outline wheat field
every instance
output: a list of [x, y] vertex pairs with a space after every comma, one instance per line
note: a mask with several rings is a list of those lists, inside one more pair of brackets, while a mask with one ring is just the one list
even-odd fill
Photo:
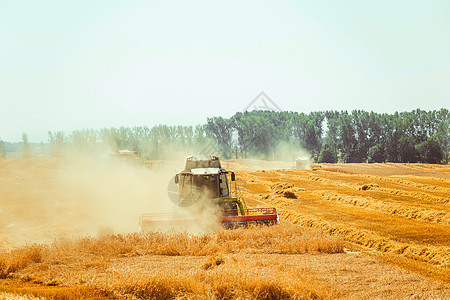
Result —
[[[298, 226], [288, 225], [272, 227], [262, 227], [242, 228], [234, 230], [220, 230], [212, 234], [193, 235], [188, 233], [171, 232], [167, 233], [153, 232], [147, 234], [109, 235], [94, 238], [70, 239], [60, 239], [49, 245], [29, 245], [2, 254], [0, 258], [0, 278], [9, 279], [46, 286], [87, 287], [87, 291], [120, 297], [131, 296], [141, 299], [153, 298], [158, 299], [170, 299], [184, 295], [199, 296], [205, 295], [217, 299], [242, 297], [247, 298], [313, 298], [323, 296], [321, 289], [309, 284], [307, 278], [300, 273], [290, 274], [282, 270], [273, 270], [267, 274], [263, 266], [254, 265], [256, 262], [253, 257], [243, 260], [241, 255], [262, 254], [295, 255], [309, 253], [343, 253], [342, 240], [313, 229], [304, 229]], [[141, 258], [158, 260], [162, 266], [150, 270], [134, 265]], [[169, 259], [173, 257], [182, 258], [183, 264], [188, 262], [188, 266], [185, 270]], [[70, 298], [73, 290], [69, 289], [67, 295], [62, 289], [60, 297]]]
[[319, 228], [329, 233], [339, 235], [353, 248], [365, 251], [372, 251], [384, 259], [420, 273], [446, 282], [450, 282], [450, 167], [442, 165], [404, 164], [321, 164], [311, 171], [295, 170], [246, 171], [240, 175], [247, 180], [247, 189], [245, 195], [251, 205], [262, 206], [271, 204], [278, 207], [284, 220], [305, 227]]
[[[143, 170], [131, 170], [126, 167], [90, 170], [90, 174], [70, 171], [70, 177], [64, 168], [69, 163], [58, 158], [0, 159], [0, 299], [377, 299], [447, 299], [450, 294], [450, 234], [449, 213], [450, 167], [416, 164], [318, 164], [311, 170], [278, 169], [260, 170], [240, 160], [226, 162], [226, 167], [235, 170], [238, 178], [247, 180], [243, 195], [250, 207], [273, 206], [280, 211], [281, 225], [198, 232], [194, 233], [175, 231], [137, 234], [136, 218], [131, 223], [122, 221], [140, 211], [141, 198], [129, 203], [132, 209], [121, 206], [116, 216], [114, 208], [115, 200], [128, 196], [141, 197], [153, 175]], [[108, 198], [112, 201], [92, 204], [93, 195]], [[100, 176], [103, 181], [92, 181]], [[136, 190], [127, 194], [127, 188]]]

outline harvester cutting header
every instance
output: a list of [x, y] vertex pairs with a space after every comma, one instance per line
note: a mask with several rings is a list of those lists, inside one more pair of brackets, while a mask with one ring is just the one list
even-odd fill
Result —
[[[244, 200], [240, 194], [240, 189], [245, 187], [245, 181], [240, 180], [236, 180], [234, 172], [228, 171], [222, 168], [219, 158], [216, 156], [212, 156], [207, 160], [197, 160], [191, 156], [186, 158], [185, 169], [174, 176], [174, 184], [179, 186], [177, 190], [173, 190], [169, 189], [169, 197], [179, 206], [189, 208], [194, 206], [198, 208], [207, 208], [214, 207], [218, 212], [218, 221], [228, 227], [234, 227], [251, 223], [270, 224], [279, 224], [279, 218], [275, 208], [247, 208]], [[193, 222], [196, 220], [196, 213], [192, 213], [192, 218], [186, 217], [180, 217], [170, 218], [170, 215], [152, 214], [141, 215], [139, 223], [141, 230], [146, 231], [162, 227], [175, 227], [179, 224]]]

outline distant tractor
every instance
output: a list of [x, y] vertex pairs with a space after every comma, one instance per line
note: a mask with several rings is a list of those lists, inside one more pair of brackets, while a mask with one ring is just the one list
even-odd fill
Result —
[[130, 163], [134, 165], [141, 166], [145, 163], [142, 157], [140, 152], [123, 149], [124, 150], [117, 150], [109, 155], [113, 157]]
[[311, 161], [309, 157], [303, 156], [301, 157], [297, 157], [295, 160], [295, 169], [299, 169], [306, 170], [311, 169]]

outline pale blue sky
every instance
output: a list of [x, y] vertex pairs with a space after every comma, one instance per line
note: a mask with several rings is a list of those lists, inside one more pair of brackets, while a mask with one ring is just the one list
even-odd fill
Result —
[[322, 110], [346, 110], [361, 109], [379, 112], [409, 111], [418, 108], [429, 110], [450, 107], [450, 1], [206, 1], [18, 1], [0, 1], [0, 139], [19, 142], [24, 131], [33, 142], [47, 141], [47, 130], [69, 132], [76, 129], [167, 124], [195, 125], [205, 123], [208, 116], [230, 116], [243, 109], [263, 90], [283, 110], [303, 112]]

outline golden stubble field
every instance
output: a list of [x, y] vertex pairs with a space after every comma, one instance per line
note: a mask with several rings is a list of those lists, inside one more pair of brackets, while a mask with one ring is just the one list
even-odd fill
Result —
[[175, 298], [220, 299], [312, 299], [368, 299], [379, 298], [448, 299], [450, 294], [450, 166], [407, 164], [321, 164], [310, 170], [279, 169], [279, 164], [246, 160], [227, 161], [224, 166], [236, 171], [237, 177], [246, 180], [246, 190], [242, 193], [250, 207], [275, 206], [280, 211], [282, 226], [265, 227], [197, 233], [152, 233], [145, 235], [135, 233], [137, 216], [141, 213], [159, 209], [166, 212], [172, 209], [164, 194], [167, 182], [176, 170], [170, 169], [156, 172], [123, 165], [105, 165], [79, 158], [76, 162], [56, 158], [0, 159], [0, 299], [40, 298], [77, 299], [171, 299]]

